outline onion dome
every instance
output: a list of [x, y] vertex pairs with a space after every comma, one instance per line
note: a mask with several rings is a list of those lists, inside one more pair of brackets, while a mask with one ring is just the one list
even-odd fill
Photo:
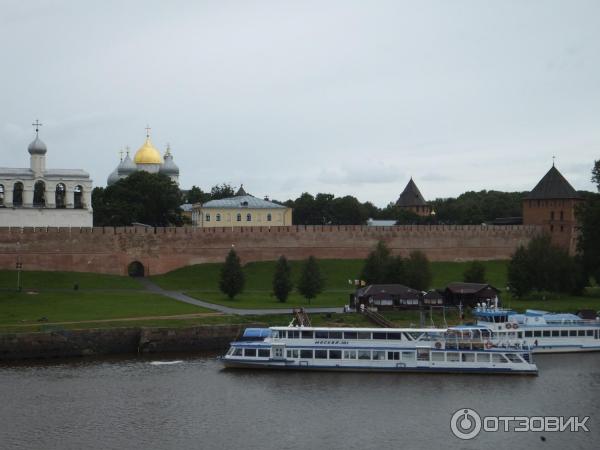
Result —
[[47, 150], [46, 144], [42, 141], [41, 141], [36, 132], [36, 136], [35, 140], [30, 143], [28, 147], [28, 150], [31, 155], [42, 155], [46, 154]]
[[107, 185], [109, 186], [117, 182], [120, 178], [118, 174], [118, 168], [115, 168], [110, 174], [107, 179]]
[[148, 136], [145, 142], [138, 150], [135, 155], [134, 160], [135, 164], [162, 164], [162, 158], [159, 151], [154, 147], [149, 137]]
[[163, 165], [159, 168], [159, 173], [162, 173], [166, 175], [179, 175], [179, 170], [178, 166], [174, 163], [172, 154], [169, 146], [168, 145], [164, 157], [164, 161]]
[[137, 166], [131, 159], [128, 151], [126, 155], [126, 156], [121, 162], [118, 167], [118, 174], [127, 176], [137, 171]]

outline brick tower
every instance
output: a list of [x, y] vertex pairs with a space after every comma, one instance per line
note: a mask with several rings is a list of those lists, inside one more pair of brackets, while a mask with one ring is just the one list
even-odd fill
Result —
[[526, 195], [523, 201], [523, 225], [540, 225], [551, 235], [552, 242], [572, 252], [575, 248], [576, 227], [575, 208], [582, 200], [577, 192], [564, 177], [553, 164], [549, 170], [530, 193]]
[[402, 208], [413, 212], [420, 216], [428, 216], [431, 212], [431, 208], [426, 202], [418, 188], [411, 177], [408, 183], [396, 203], [396, 205]]

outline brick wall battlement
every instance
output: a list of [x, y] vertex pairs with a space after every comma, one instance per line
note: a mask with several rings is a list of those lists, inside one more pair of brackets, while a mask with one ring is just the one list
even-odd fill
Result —
[[230, 248], [234, 247], [244, 262], [274, 260], [283, 254], [290, 259], [303, 259], [311, 255], [321, 258], [336, 258], [341, 259], [364, 258], [380, 239], [385, 241], [395, 254], [407, 255], [411, 250], [422, 250], [432, 260], [507, 259], [520, 244], [525, 244], [542, 230], [540, 226], [425, 225], [389, 227], [343, 226], [308, 226], [221, 228], [184, 228], [105, 227], [83, 228], [0, 228], [0, 269], [13, 269], [17, 260], [23, 262], [24, 270], [58, 270], [126, 274], [129, 264], [136, 260], [143, 264], [147, 274], [158, 274], [191, 264], [223, 261]]

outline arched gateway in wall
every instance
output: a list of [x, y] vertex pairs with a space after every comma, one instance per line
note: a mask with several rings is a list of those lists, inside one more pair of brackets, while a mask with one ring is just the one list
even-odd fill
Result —
[[143, 264], [141, 262], [137, 261], [132, 261], [128, 266], [128, 275], [132, 277], [144, 277], [145, 275], [145, 268]]

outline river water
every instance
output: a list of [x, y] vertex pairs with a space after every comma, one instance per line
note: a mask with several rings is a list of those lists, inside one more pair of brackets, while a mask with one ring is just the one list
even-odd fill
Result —
[[[567, 355], [541, 355], [535, 358], [541, 373], [538, 377], [471, 375], [294, 372], [223, 370], [214, 355], [166, 356], [148, 358], [88, 359], [6, 365], [0, 366], [0, 448], [5, 449], [296, 449], [333, 449], [540, 448], [557, 449], [600, 448], [600, 354], [571, 354]], [[472, 408], [481, 415], [528, 416], [534, 415], [589, 416], [588, 432], [481, 432], [474, 440], [462, 441], [451, 434], [450, 417], [459, 408]], [[154, 364], [157, 360], [182, 362], [174, 364]]]

